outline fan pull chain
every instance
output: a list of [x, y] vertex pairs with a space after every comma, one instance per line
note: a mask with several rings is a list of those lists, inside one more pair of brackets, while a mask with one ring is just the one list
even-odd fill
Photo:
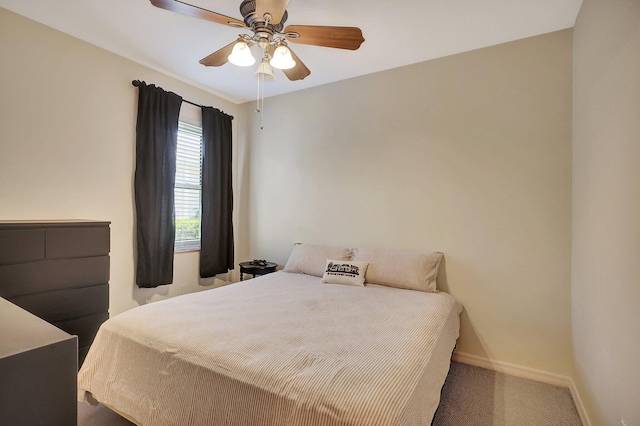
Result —
[[261, 114], [261, 124], [260, 129], [264, 131], [264, 74], [260, 73], [258, 76], [257, 99], [256, 112]]
[[260, 113], [261, 109], [260, 100], [260, 80], [261, 76], [259, 74], [257, 80], [258, 80], [257, 84], [256, 103], [256, 113]]

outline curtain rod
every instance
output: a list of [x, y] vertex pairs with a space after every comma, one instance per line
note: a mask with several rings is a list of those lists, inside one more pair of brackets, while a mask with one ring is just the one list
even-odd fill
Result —
[[[185, 99], [182, 99], [182, 102], [184, 102], [200, 108], [208, 107], [190, 101]], [[132, 84], [135, 87], [139, 87], [140, 83], [145, 83], [138, 80], [134, 80], [133, 79]], [[233, 120], [233, 116], [229, 116], [231, 117], [231, 120]], [[224, 111], [218, 110], [222, 112]], [[212, 108], [214, 107], [209, 107]]]
[[198, 104], [185, 99], [181, 99], [183, 100], [181, 101], [192, 105], [198, 107], [202, 108], [204, 106], [199, 104]]

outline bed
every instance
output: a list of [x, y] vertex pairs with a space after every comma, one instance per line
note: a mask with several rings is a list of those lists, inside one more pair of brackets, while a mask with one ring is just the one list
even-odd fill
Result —
[[458, 336], [461, 305], [448, 293], [416, 291], [372, 284], [357, 286], [321, 282], [318, 276], [280, 271], [246, 281], [141, 306], [111, 318], [102, 325], [78, 375], [79, 401], [102, 402], [136, 424], [147, 425], [429, 425], [439, 402], [441, 389], [449, 369], [451, 354]]

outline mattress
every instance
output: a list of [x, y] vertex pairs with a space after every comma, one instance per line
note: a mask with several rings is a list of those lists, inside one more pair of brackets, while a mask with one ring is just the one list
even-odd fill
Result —
[[102, 325], [78, 375], [79, 400], [104, 403], [139, 425], [429, 425], [439, 402], [440, 392], [449, 368], [451, 354], [458, 336], [461, 305], [447, 293], [430, 293], [371, 285], [364, 287], [320, 283], [320, 277], [277, 272], [220, 288], [185, 295], [135, 308], [110, 319]]

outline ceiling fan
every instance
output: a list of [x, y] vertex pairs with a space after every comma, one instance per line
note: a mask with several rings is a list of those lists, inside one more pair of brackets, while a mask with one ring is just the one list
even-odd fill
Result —
[[229, 26], [253, 31], [253, 36], [242, 34], [233, 42], [199, 61], [206, 66], [222, 66], [228, 61], [241, 66], [250, 66], [256, 62], [251, 54], [250, 47], [257, 44], [261, 48], [263, 56], [255, 75], [267, 81], [275, 78], [272, 67], [281, 69], [290, 81], [301, 80], [310, 75], [310, 71], [288, 46], [287, 41], [303, 44], [351, 50], [357, 50], [364, 41], [361, 30], [354, 27], [348, 27], [293, 25], [283, 28], [288, 16], [286, 9], [290, 0], [243, 0], [240, 6], [241, 20], [230, 17], [176, 0], [150, 0], [153, 5], [160, 8]]

